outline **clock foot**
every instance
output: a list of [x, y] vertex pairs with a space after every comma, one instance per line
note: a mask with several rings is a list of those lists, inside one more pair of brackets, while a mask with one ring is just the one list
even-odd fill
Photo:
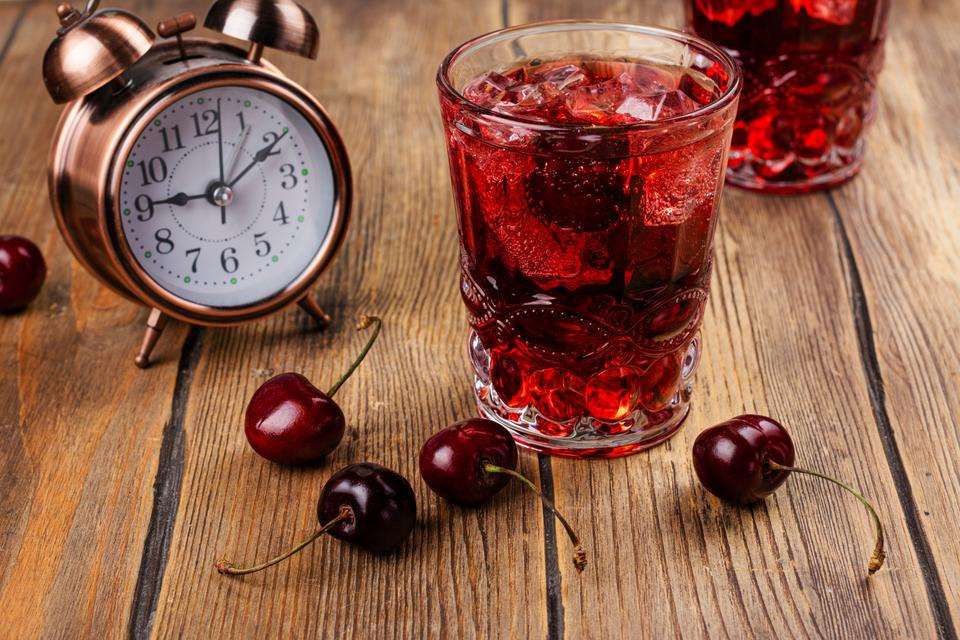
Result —
[[301, 308], [314, 319], [319, 330], [324, 331], [328, 326], [331, 319], [329, 315], [321, 308], [312, 295], [308, 293], [306, 296], [301, 299], [298, 303]]
[[148, 318], [146, 331], [143, 338], [139, 352], [135, 359], [136, 365], [143, 370], [150, 366], [150, 356], [159, 339], [159, 338], [165, 327], [168, 319], [159, 309], [153, 309]]

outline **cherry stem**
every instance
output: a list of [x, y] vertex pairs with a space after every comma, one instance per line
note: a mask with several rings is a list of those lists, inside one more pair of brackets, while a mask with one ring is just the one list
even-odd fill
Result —
[[815, 471], [799, 468], [781, 465], [773, 461], [767, 460], [767, 464], [771, 469], [810, 475], [826, 480], [840, 486], [859, 500], [866, 508], [872, 517], [876, 532], [875, 547], [868, 563], [868, 572], [871, 576], [880, 569], [885, 559], [883, 527], [876, 511], [867, 499], [858, 491], [852, 487], [836, 479]]
[[258, 572], [276, 564], [295, 554], [310, 544], [337, 524], [354, 516], [350, 506], [343, 505], [340, 509], [338, 516], [324, 525], [299, 544], [280, 555], [262, 563], [246, 568], [239, 568], [227, 559], [218, 560], [214, 565], [220, 574], [233, 576], [242, 575]]
[[582, 573], [587, 564], [587, 556], [578, 536], [566, 519], [556, 508], [552, 502], [544, 496], [540, 489], [531, 481], [519, 472], [488, 463], [484, 463], [483, 468], [485, 472], [505, 474], [521, 481], [539, 496], [543, 504], [559, 521], [566, 531], [574, 547], [573, 563], [578, 573]]
[[379, 317], [371, 316], [362, 316], [359, 321], [356, 327], [358, 331], [363, 330], [374, 324], [375, 328], [367, 343], [359, 355], [350, 366], [329, 390], [326, 395], [329, 397], [333, 397], [343, 384], [347, 381], [360, 365], [363, 361], [377, 339], [381, 331], [382, 325], [382, 321]]

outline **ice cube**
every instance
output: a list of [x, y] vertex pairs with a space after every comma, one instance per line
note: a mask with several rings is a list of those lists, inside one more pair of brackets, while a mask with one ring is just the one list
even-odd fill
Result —
[[652, 95], [628, 95], [615, 110], [617, 114], [624, 115], [636, 121], [651, 121], [683, 115], [697, 109], [699, 105], [682, 91], [669, 91]]
[[545, 72], [540, 78], [541, 82], [551, 84], [554, 90], [561, 91], [571, 88], [585, 81], [586, 77], [582, 70], [579, 66], [572, 64], [565, 65], [553, 68]]
[[[748, 12], [752, 15], [759, 15], [776, 7], [778, 0], [696, 0], [696, 6], [709, 20], [720, 22], [732, 27], [744, 17]], [[801, 3], [805, 0], [790, 0], [795, 3]]]
[[719, 144], [709, 141], [705, 141], [673, 151], [653, 156], [646, 162], [647, 171], [644, 175], [643, 225], [648, 226], [681, 225], [697, 212], [707, 215], [714, 205], [723, 151]]
[[791, 0], [794, 10], [799, 12], [803, 7], [810, 17], [833, 24], [843, 26], [851, 24], [855, 17], [857, 0]]
[[623, 87], [618, 79], [612, 79], [598, 84], [576, 87], [566, 93], [565, 102], [568, 112], [574, 119], [599, 124], [608, 124], [614, 117], [624, 95]]
[[493, 107], [495, 104], [503, 99], [511, 85], [511, 83], [507, 78], [496, 72], [493, 71], [483, 74], [471, 82], [464, 89], [464, 94], [467, 99], [476, 104], [486, 107]]

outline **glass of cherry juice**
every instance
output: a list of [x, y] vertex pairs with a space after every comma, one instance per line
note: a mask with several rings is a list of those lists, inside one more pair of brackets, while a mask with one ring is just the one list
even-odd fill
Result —
[[735, 62], [722, 49], [694, 36], [668, 30], [614, 23], [554, 22], [511, 28], [479, 37], [455, 49], [444, 61], [437, 76], [459, 224], [461, 247], [461, 290], [470, 321], [469, 356], [476, 374], [475, 390], [481, 414], [508, 427], [521, 445], [551, 454], [581, 457], [625, 455], [658, 444], [676, 432], [688, 413], [692, 379], [700, 354], [699, 329], [708, 293], [716, 213], [741, 82]]
[[875, 84], [883, 62], [883, 46], [891, 0], [688, 0], [688, 21], [696, 33], [727, 48], [743, 67], [744, 87], [734, 133], [728, 169], [728, 182], [747, 189], [780, 194], [802, 193], [838, 185], [857, 175], [864, 155], [863, 130], [875, 114]]

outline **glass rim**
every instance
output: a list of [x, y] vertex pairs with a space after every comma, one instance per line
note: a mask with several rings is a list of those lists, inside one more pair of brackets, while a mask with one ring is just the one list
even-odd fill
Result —
[[[519, 125], [532, 130], [544, 132], [588, 133], [603, 134], [660, 129], [676, 124], [693, 122], [705, 118], [729, 105], [738, 98], [743, 83], [742, 72], [738, 64], [722, 47], [693, 34], [664, 27], [636, 24], [613, 20], [591, 19], [592, 20], [566, 19], [533, 22], [499, 29], [477, 36], [457, 46], [444, 58], [438, 70], [436, 80], [440, 91], [478, 116], [504, 124]], [[726, 89], [717, 99], [688, 113], [652, 121], [643, 121], [614, 125], [595, 125], [580, 123], [552, 123], [499, 112], [471, 101], [452, 85], [449, 74], [454, 63], [475, 48], [507, 39], [521, 32], [541, 29], [548, 32], [552, 28], [557, 31], [612, 29], [665, 38], [684, 43], [692, 43], [705, 50], [726, 66], [730, 75], [730, 80]]]

